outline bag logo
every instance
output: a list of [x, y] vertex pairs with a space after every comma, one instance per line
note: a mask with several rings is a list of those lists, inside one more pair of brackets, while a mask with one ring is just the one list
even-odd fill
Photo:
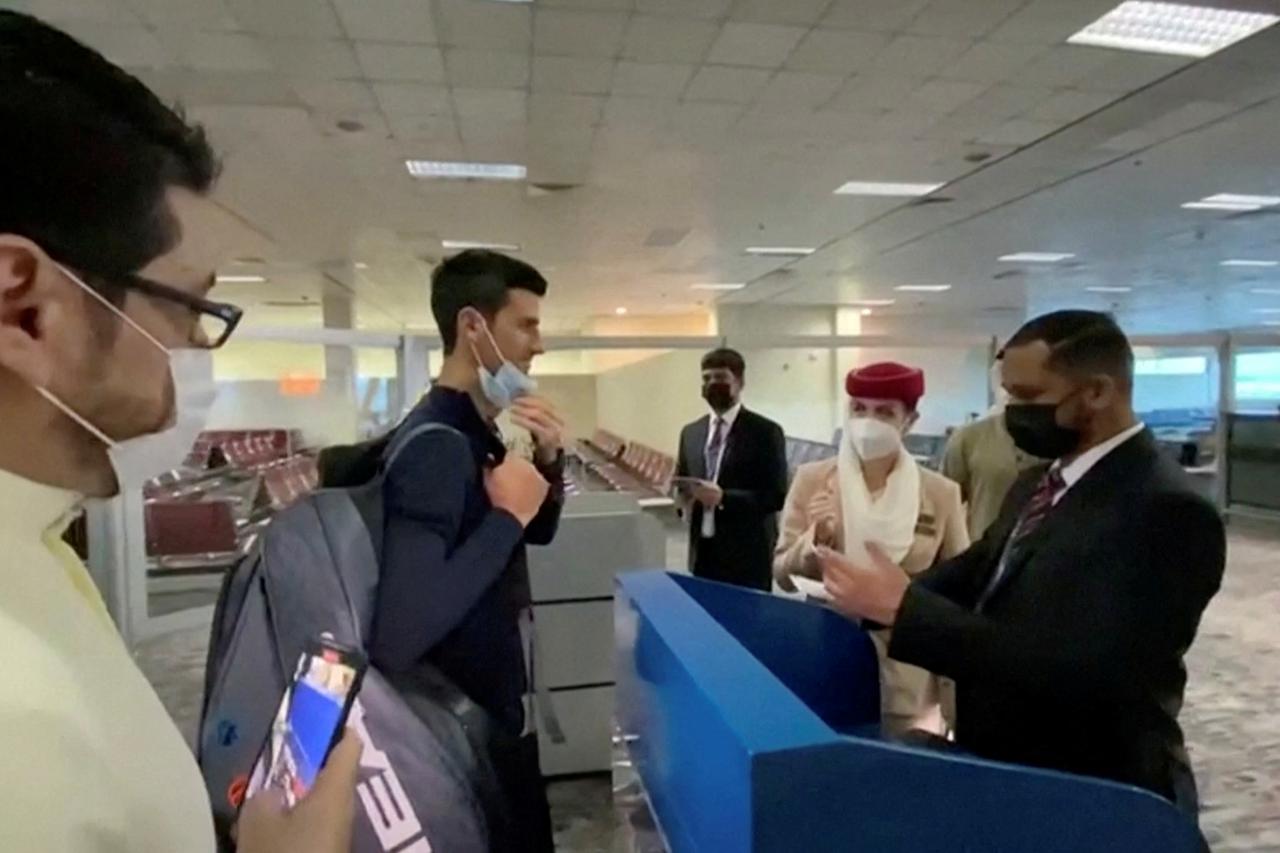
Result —
[[412, 804], [386, 754], [377, 748], [364, 722], [364, 710], [358, 698], [351, 708], [348, 723], [359, 735], [364, 745], [360, 763], [362, 769], [377, 771], [372, 777], [357, 786], [357, 793], [362, 807], [375, 833], [383, 851], [401, 853], [432, 853], [432, 848], [414, 811]]

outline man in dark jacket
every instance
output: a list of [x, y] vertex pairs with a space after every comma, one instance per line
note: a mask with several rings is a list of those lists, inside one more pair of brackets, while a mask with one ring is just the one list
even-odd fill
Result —
[[879, 554], [862, 566], [829, 552], [822, 555], [827, 586], [840, 610], [894, 627], [888, 654], [956, 681], [958, 745], [981, 756], [1105, 778], [1144, 787], [1172, 801], [1193, 818], [1199, 809], [1196, 788], [1178, 719], [1187, 677], [1183, 658], [1194, 639], [1203, 610], [1220, 586], [1225, 560], [1224, 528], [1216, 508], [1200, 497], [1176, 462], [1160, 453], [1150, 432], [1136, 419], [1132, 407], [1133, 353], [1125, 336], [1109, 316], [1087, 311], [1062, 311], [1031, 320], [1007, 343], [1002, 380], [1011, 397], [1005, 416], [1009, 433], [1021, 451], [1056, 462], [1024, 473], [987, 535], [967, 552], [909, 581]]
[[745, 375], [744, 357], [732, 350], [722, 349], [706, 354], [702, 362], [703, 395], [712, 413], [686, 426], [681, 433], [677, 467], [677, 482], [689, 498], [690, 533], [689, 566], [695, 576], [766, 591], [771, 588], [773, 551], [778, 537], [777, 514], [784, 505], [787, 491], [786, 445], [783, 430], [778, 424], [741, 406]]
[[[386, 515], [383, 564], [370, 651], [373, 663], [391, 673], [411, 669], [419, 660], [429, 660], [492, 716], [510, 743], [492, 758], [511, 811], [513, 837], [520, 839], [521, 851], [552, 851], [552, 832], [531, 709], [532, 611], [525, 543], [548, 544], [555, 535], [563, 503], [563, 423], [548, 402], [536, 396], [528, 373], [533, 358], [543, 352], [539, 330], [540, 303], [548, 285], [534, 267], [492, 252], [469, 251], [444, 261], [432, 276], [432, 307], [447, 355], [435, 385], [398, 428], [404, 435], [428, 423], [448, 427], [421, 432], [400, 451], [386, 471], [384, 493]], [[534, 438], [535, 458], [533, 464], [508, 453], [493, 420], [503, 410]]]

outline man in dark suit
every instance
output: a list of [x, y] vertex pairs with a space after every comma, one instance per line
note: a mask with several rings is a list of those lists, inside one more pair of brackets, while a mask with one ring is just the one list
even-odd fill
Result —
[[1011, 397], [1005, 416], [1009, 432], [1022, 451], [1056, 462], [1027, 471], [1014, 486], [997, 521], [971, 550], [910, 581], [879, 555], [858, 566], [833, 553], [821, 554], [826, 585], [841, 611], [893, 626], [889, 655], [955, 680], [957, 687], [957, 744], [979, 756], [1101, 777], [1144, 787], [1166, 798], [1194, 817], [1198, 809], [1196, 788], [1178, 720], [1187, 677], [1183, 659], [1196, 634], [1202, 612], [1219, 587], [1225, 562], [1224, 529], [1217, 509], [1198, 495], [1176, 462], [1160, 453], [1150, 432], [1136, 420], [1132, 406], [1133, 353], [1126, 338], [1109, 316], [1087, 311], [1060, 311], [1030, 321], [1007, 343], [1002, 380]]
[[690, 538], [689, 566], [695, 576], [767, 591], [771, 588], [772, 555], [778, 535], [777, 516], [785, 501], [787, 486], [785, 437], [780, 425], [741, 406], [746, 363], [738, 352], [721, 348], [705, 355], [702, 361], [702, 394], [712, 413], [686, 426], [681, 434], [677, 468], [677, 482], [689, 499]]

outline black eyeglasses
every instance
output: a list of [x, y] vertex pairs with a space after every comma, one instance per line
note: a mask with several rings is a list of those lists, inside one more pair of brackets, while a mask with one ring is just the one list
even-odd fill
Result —
[[134, 274], [130, 274], [117, 279], [120, 286], [162, 300], [185, 307], [197, 317], [198, 334], [193, 335], [192, 344], [200, 348], [217, 349], [224, 345], [243, 318], [243, 309], [232, 304], [215, 302], [186, 292], [175, 287]]

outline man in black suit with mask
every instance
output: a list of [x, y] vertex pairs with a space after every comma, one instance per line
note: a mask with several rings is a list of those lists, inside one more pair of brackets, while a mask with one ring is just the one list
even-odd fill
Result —
[[767, 591], [772, 587], [772, 557], [778, 534], [777, 514], [784, 505], [788, 485], [784, 432], [778, 424], [741, 406], [746, 364], [740, 353], [730, 349], [717, 349], [702, 358], [702, 394], [712, 413], [686, 426], [681, 433], [677, 467], [677, 484], [689, 499], [690, 538], [689, 565], [694, 576]]
[[910, 580], [878, 553], [859, 566], [832, 552], [820, 554], [826, 584], [841, 612], [894, 626], [889, 655], [955, 680], [957, 692], [957, 744], [979, 756], [1106, 778], [1147, 788], [1171, 801], [1194, 819], [1198, 809], [1196, 788], [1178, 721], [1187, 677], [1183, 657], [1194, 639], [1203, 610], [1220, 586], [1225, 560], [1224, 528], [1216, 508], [1199, 496], [1174, 460], [1164, 455], [1132, 409], [1133, 353], [1125, 336], [1109, 316], [1089, 311], [1060, 311], [1029, 321], [1006, 346], [1001, 379], [1011, 398], [1005, 414], [1008, 431], [1021, 451], [1056, 461], [1027, 471], [1013, 488], [997, 521], [971, 550]]

